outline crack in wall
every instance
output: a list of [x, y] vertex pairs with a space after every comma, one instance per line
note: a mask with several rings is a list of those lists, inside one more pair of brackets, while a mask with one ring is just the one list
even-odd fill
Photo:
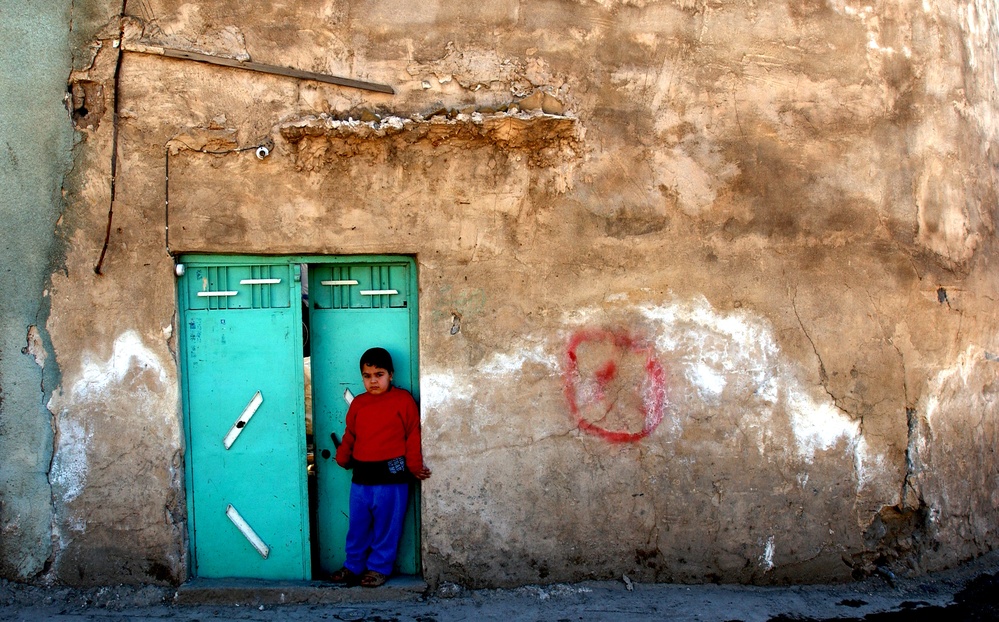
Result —
[[[835, 396], [828, 386], [828, 376], [825, 365], [814, 340], [806, 327], [798, 311], [796, 303], [797, 292], [797, 288], [794, 288], [791, 297], [792, 309], [802, 331], [811, 346], [814, 353], [819, 364], [819, 370], [820, 384], [831, 400], [834, 406], [845, 415], [852, 418], [852, 413], [841, 404], [841, 400]], [[863, 417], [860, 417], [860, 430], [863, 431]]]
[[903, 479], [900, 497], [900, 503], [903, 508], [914, 508], [924, 503], [912, 480], [916, 475], [917, 470], [918, 448], [919, 435], [917, 411], [913, 408], [906, 408], [908, 435], [908, 441], [905, 453], [905, 460], [906, 470]]

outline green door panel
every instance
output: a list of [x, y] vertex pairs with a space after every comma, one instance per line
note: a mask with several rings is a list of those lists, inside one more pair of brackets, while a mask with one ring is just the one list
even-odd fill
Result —
[[[344, 561], [344, 547], [348, 521], [350, 474], [335, 463], [331, 432], [342, 437], [348, 403], [345, 394], [356, 395], [364, 392], [358, 362], [364, 351], [375, 346], [387, 349], [393, 358], [395, 386], [407, 389], [418, 399], [417, 366], [415, 264], [408, 259], [366, 263], [309, 265], [309, 279], [313, 404], [318, 495], [318, 523], [320, 566], [328, 573], [340, 568]], [[413, 486], [396, 571], [405, 574], [419, 574], [419, 487]]]
[[232, 258], [232, 266], [215, 257], [213, 265], [198, 265], [197, 258], [186, 258], [187, 270], [180, 283], [184, 400], [188, 445], [187, 458], [188, 505], [195, 575], [201, 577], [241, 577], [271, 579], [310, 579], [307, 478], [305, 439], [300, 291], [297, 265], [260, 258], [250, 266], [245, 258]]

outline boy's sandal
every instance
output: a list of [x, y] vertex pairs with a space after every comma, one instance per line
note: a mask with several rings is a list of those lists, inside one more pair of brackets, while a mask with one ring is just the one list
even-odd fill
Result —
[[372, 588], [378, 587], [385, 584], [388, 579], [387, 575], [371, 570], [366, 570], [361, 576], [361, 586]]
[[343, 567], [336, 571], [330, 576], [330, 580], [335, 583], [343, 583], [355, 585], [359, 583], [361, 578], [355, 573], [345, 567]]

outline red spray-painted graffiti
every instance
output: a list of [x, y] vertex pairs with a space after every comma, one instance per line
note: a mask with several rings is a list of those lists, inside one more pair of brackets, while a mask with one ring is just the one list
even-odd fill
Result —
[[580, 429], [615, 443], [637, 442], [652, 433], [662, 421], [666, 405], [666, 372], [656, 357], [654, 349], [645, 341], [625, 331], [593, 329], [576, 332], [570, 340], [566, 353], [565, 393], [571, 413]]

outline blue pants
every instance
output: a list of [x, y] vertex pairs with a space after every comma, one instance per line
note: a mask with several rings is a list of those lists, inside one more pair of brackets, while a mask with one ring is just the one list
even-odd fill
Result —
[[407, 505], [409, 489], [408, 484], [365, 485], [351, 483], [349, 506], [349, 522], [345, 548], [346, 558], [344, 566], [358, 575], [367, 569], [387, 575], [391, 574], [396, 560]]

